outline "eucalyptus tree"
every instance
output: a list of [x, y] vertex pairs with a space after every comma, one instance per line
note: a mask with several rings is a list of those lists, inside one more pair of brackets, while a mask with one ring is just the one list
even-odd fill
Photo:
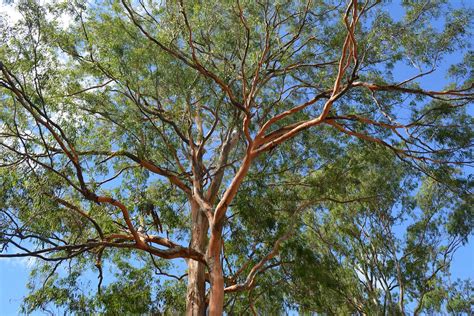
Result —
[[[417, 300], [416, 313], [433, 307], [430, 299], [440, 292], [438, 307], [449, 298], [441, 283], [453, 252], [472, 233], [473, 219], [468, 175], [472, 160], [472, 120], [468, 108], [473, 99], [473, 57], [468, 45], [473, 12], [468, 8], [453, 8], [445, 1], [404, 2], [397, 9], [403, 16], [392, 16], [394, 6], [381, 1], [111, 1], [19, 2], [17, 7], [23, 17], [15, 24], [3, 23], [0, 57], [1, 135], [1, 257], [37, 257], [47, 262], [34, 272], [41, 282], [25, 300], [26, 311], [54, 304], [74, 312], [135, 313], [186, 313], [190, 315], [233, 313], [280, 312], [294, 303], [303, 310], [331, 313], [406, 313], [407, 300]], [[81, 271], [94, 268], [99, 272], [98, 291], [79, 295]], [[445, 87], [423, 87], [426, 78], [436, 78], [449, 63]], [[399, 224], [410, 228], [401, 242], [394, 232]], [[107, 281], [106, 265], [121, 272]], [[58, 271], [69, 261], [67, 276], [60, 280]], [[456, 307], [464, 304], [459, 293]]]

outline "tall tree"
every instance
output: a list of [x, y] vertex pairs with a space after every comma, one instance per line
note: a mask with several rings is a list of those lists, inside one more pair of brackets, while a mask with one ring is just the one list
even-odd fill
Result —
[[[14, 25], [4, 25], [0, 50], [0, 137], [1, 185], [1, 257], [35, 256], [46, 262], [34, 272], [41, 285], [31, 284], [32, 292], [25, 300], [26, 312], [52, 303], [74, 312], [135, 313], [153, 312], [220, 315], [224, 313], [278, 312], [293, 304], [302, 310], [335, 314], [376, 312], [404, 314], [410, 301], [415, 301], [414, 313], [444, 308], [459, 311], [465, 308], [464, 289], [450, 290], [446, 281], [453, 252], [471, 235], [474, 222], [469, 168], [472, 164], [473, 120], [468, 108], [473, 99], [473, 55], [468, 46], [473, 13], [470, 8], [452, 8], [447, 1], [406, 1], [399, 9], [405, 16], [392, 17], [390, 7], [380, 1], [111, 1], [19, 2], [22, 19]], [[423, 88], [424, 78], [438, 75], [451, 58], [461, 56], [465, 59], [450, 64], [444, 89]], [[79, 295], [82, 270], [97, 269], [99, 277], [98, 290]], [[59, 278], [64, 262], [70, 262], [64, 278]], [[102, 268], [108, 265], [117, 273], [113, 276]], [[175, 261], [184, 258], [185, 268]], [[399, 79], [405, 71], [413, 74]]]

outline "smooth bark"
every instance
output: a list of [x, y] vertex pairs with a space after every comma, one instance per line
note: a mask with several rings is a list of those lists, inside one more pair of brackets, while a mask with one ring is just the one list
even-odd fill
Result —
[[210, 287], [209, 310], [209, 316], [219, 316], [223, 314], [224, 296], [224, 280], [222, 267], [220, 257], [222, 240], [220, 227], [213, 227], [211, 234], [207, 258], [210, 270]]

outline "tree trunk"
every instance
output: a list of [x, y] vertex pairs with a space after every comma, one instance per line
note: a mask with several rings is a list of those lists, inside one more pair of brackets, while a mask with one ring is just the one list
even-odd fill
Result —
[[219, 228], [213, 228], [211, 233], [211, 237], [209, 243], [208, 255], [207, 258], [210, 270], [210, 289], [209, 312], [209, 316], [219, 316], [223, 315], [224, 293], [224, 280], [222, 267], [220, 257], [222, 237], [221, 239], [221, 233]]
[[[202, 316], [206, 314], [206, 288], [205, 290], [206, 280], [205, 278], [206, 268], [204, 264], [195, 260], [189, 259], [188, 264], [188, 279], [186, 303], [186, 315], [191, 316]], [[204, 254], [206, 248], [208, 225], [207, 218], [204, 216], [196, 202], [191, 201], [192, 227], [190, 247]]]

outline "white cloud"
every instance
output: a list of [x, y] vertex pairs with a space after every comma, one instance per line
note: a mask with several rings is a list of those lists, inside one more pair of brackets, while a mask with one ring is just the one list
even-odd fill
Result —
[[13, 24], [19, 21], [22, 17], [22, 16], [16, 7], [16, 4], [12, 2], [13, 3], [7, 3], [4, 1], [0, 1], [0, 16], [5, 19], [8, 24]]
[[[363, 272], [362, 268], [359, 266], [358, 265], [355, 269], [356, 274], [360, 281], [364, 283], [368, 283], [370, 282], [366, 277]], [[381, 279], [376, 278], [374, 284], [377, 289], [381, 290], [385, 290]]]
[[34, 257], [10, 257], [6, 258], [2, 258], [1, 260], [6, 263], [18, 268], [25, 269], [31, 270], [37, 263], [38, 258]]
[[[1, 261], [11, 265], [18, 268], [31, 270], [37, 263], [38, 258], [36, 257], [31, 257], [25, 256], [27, 257], [6, 257], [0, 258]], [[4, 254], [8, 254], [23, 253], [25, 252], [21, 249], [13, 245], [10, 245], [6, 251], [2, 253]]]
[[[16, 23], [22, 19], [22, 15], [19, 11], [17, 7], [19, 1], [8, 1], [0, 0], [0, 17], [3, 18], [8, 25], [12, 25]], [[72, 23], [72, 18], [69, 14], [62, 13], [58, 20], [59, 26], [64, 29], [68, 27]], [[53, 2], [53, 0], [44, 0], [39, 2], [42, 6]], [[46, 18], [49, 20], [53, 19], [53, 15], [47, 14]]]

